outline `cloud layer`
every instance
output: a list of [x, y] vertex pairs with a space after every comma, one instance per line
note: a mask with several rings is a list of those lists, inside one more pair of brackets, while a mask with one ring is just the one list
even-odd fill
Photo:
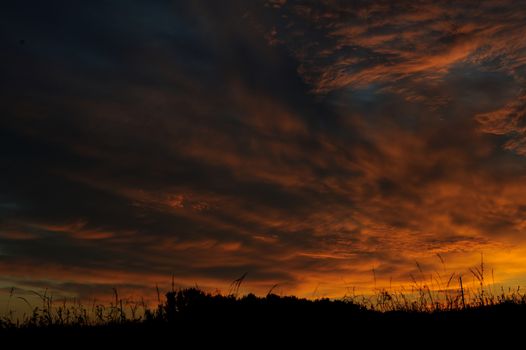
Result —
[[488, 1], [475, 6], [469, 1], [400, 1], [310, 2], [306, 1], [234, 2], [218, 5], [205, 1], [183, 5], [172, 1], [95, 2], [88, 7], [61, 1], [52, 3], [10, 4], [1, 16], [2, 65], [0, 139], [2, 157], [0, 191], [0, 286], [47, 287], [85, 297], [119, 286], [142, 293], [174, 278], [178, 284], [227, 289], [230, 282], [248, 271], [246, 288], [262, 294], [277, 283], [285, 294], [342, 296], [351, 285], [368, 291], [373, 285], [373, 267], [378, 283], [407, 283], [417, 268], [415, 259], [430, 272], [441, 265], [435, 254], [443, 255], [451, 270], [468, 268], [483, 250], [499, 281], [514, 283], [524, 281], [525, 212], [524, 90], [525, 10], [518, 1]]

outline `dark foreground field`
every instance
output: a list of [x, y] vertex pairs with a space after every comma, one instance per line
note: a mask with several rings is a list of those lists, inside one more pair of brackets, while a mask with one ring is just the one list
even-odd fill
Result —
[[199, 348], [207, 346], [236, 348], [287, 347], [361, 348], [366, 344], [372, 347], [387, 345], [401, 345], [412, 348], [434, 346], [487, 345], [493, 343], [500, 347], [510, 342], [522, 349], [522, 339], [526, 331], [526, 305], [523, 298], [510, 298], [486, 299], [487, 304], [473, 304], [427, 305], [423, 308], [422, 301], [417, 300], [394, 309], [379, 311], [349, 299], [341, 300], [309, 300], [292, 297], [282, 297], [272, 294], [265, 297], [250, 295], [239, 298], [233, 296], [211, 295], [196, 289], [187, 289], [167, 294], [164, 302], [156, 310], [145, 310], [141, 316], [130, 317], [118, 302], [98, 314], [99, 320], [94, 321], [78, 310], [43, 308], [36, 309], [33, 315], [18, 324], [5, 319], [0, 330], [0, 339], [3, 345], [33, 345], [60, 348], [107, 346], [114, 345], [120, 348], [135, 346], [150, 348], [167, 345], [178, 348]]

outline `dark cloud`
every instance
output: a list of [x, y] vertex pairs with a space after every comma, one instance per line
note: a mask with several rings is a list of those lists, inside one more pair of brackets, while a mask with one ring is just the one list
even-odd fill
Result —
[[[5, 283], [37, 288], [46, 284], [68, 293], [97, 294], [113, 284], [140, 291], [170, 280], [172, 273], [180, 284], [227, 288], [231, 281], [248, 271], [247, 288], [264, 293], [277, 282], [293, 293], [309, 296], [320, 282], [327, 295], [343, 295], [348, 282], [367, 289], [373, 284], [372, 267], [378, 272], [378, 283], [394, 278], [407, 282], [416, 258], [431, 268], [439, 263], [432, 255], [446, 254], [452, 268], [464, 266], [471, 254], [482, 250], [493, 253], [495, 265], [506, 266], [506, 248], [523, 246], [524, 171], [523, 146], [523, 10], [518, 2], [486, 2], [473, 7], [466, 2], [315, 2], [302, 1], [210, 2], [138, 1], [74, 3], [22, 1], [6, 5], [1, 17], [2, 66], [0, 137], [0, 270]], [[523, 271], [509, 269], [506, 278], [522, 276]]]

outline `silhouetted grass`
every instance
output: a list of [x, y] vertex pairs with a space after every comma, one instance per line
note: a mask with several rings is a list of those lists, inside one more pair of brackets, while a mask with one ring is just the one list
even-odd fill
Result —
[[238, 296], [239, 287], [244, 277], [234, 282], [229, 294], [209, 293], [197, 288], [172, 289], [162, 300], [158, 292], [158, 306], [150, 309], [143, 301], [137, 302], [121, 299], [114, 289], [114, 300], [106, 305], [94, 303], [89, 307], [77, 302], [56, 302], [46, 293], [37, 293], [42, 305], [33, 306], [27, 300], [12, 293], [11, 297], [21, 299], [32, 309], [32, 313], [15, 318], [11, 312], [0, 319], [0, 335], [22, 337], [28, 334], [41, 336], [56, 335], [60, 337], [73, 335], [106, 336], [142, 336], [149, 338], [155, 333], [157, 337], [175, 335], [181, 339], [196, 334], [222, 336], [233, 339], [240, 335], [249, 335], [267, 339], [293, 335], [305, 340], [317, 334], [338, 337], [349, 334], [356, 336], [393, 336], [408, 333], [414, 338], [426, 335], [430, 337], [442, 336], [450, 332], [461, 334], [475, 332], [481, 337], [489, 332], [508, 331], [523, 324], [526, 314], [526, 295], [520, 288], [495, 291], [493, 285], [486, 286], [484, 278], [484, 267], [482, 259], [479, 267], [470, 270], [477, 283], [475, 288], [467, 289], [462, 275], [441, 276], [437, 273], [426, 281], [414, 278], [412, 287], [393, 290], [384, 288], [376, 289], [372, 295], [347, 295], [339, 299], [324, 298], [312, 300], [290, 296], [279, 296], [272, 293], [273, 288], [263, 297], [252, 294]]

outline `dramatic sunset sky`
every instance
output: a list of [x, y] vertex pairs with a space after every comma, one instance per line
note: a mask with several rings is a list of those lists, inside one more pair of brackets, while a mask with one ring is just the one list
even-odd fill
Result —
[[49, 289], [58, 295], [89, 297], [111, 293], [112, 287], [136, 295], [152, 295], [156, 284], [165, 289], [173, 274], [176, 285], [228, 290], [231, 281], [247, 272], [242, 291], [264, 294], [275, 284], [279, 293], [311, 297], [344, 295], [351, 287], [367, 292], [376, 286], [410, 284], [413, 276], [432, 271], [465, 272], [480, 261], [481, 252], [496, 283], [513, 286], [526, 283], [526, 9], [524, 0], [300, 1], [171, 1], [124, 0], [102, 1], [15, 1], [3, 2], [0, 12], [0, 299], [6, 300], [12, 286], [20, 291]]

